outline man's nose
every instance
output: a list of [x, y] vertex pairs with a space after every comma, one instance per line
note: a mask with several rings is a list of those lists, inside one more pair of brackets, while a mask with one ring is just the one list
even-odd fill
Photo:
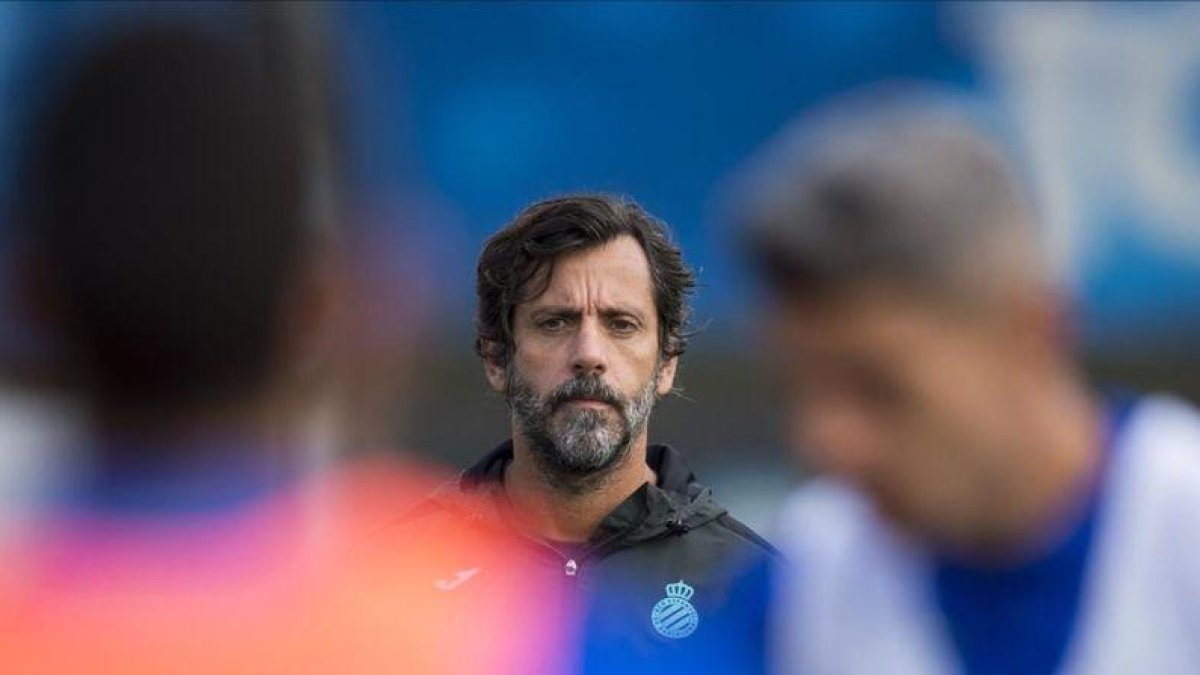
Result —
[[607, 366], [606, 342], [599, 322], [590, 317], [585, 317], [581, 323], [575, 338], [572, 359], [572, 372], [577, 377], [605, 374]]

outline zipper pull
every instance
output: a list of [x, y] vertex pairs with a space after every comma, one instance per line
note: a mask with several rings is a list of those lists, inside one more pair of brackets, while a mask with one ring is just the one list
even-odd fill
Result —
[[578, 568], [578, 563], [573, 559], [569, 559], [565, 564], [564, 569], [566, 576], [572, 577], [576, 576]]
[[671, 520], [667, 524], [669, 531], [675, 534], [686, 534], [691, 529], [685, 522], [682, 514], [675, 514]]

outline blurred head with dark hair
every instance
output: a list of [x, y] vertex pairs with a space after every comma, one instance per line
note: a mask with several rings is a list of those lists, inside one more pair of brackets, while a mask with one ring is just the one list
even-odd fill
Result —
[[282, 59], [257, 34], [169, 27], [139, 28], [108, 39], [82, 55], [79, 67], [55, 87], [35, 122], [21, 178], [20, 221], [25, 225], [30, 269], [26, 285], [58, 340], [69, 380], [82, 388], [101, 415], [125, 419], [167, 419], [211, 409], [246, 407], [285, 365], [293, 332], [304, 327], [295, 323], [299, 292], [313, 240], [313, 218], [305, 209], [306, 171], [299, 104], [282, 72]]
[[1004, 546], [1044, 504], [1067, 493], [1062, 483], [1076, 480], [1093, 432], [1090, 403], [1076, 372], [1064, 300], [1037, 248], [1034, 212], [1002, 153], [961, 108], [912, 93], [876, 93], [832, 104], [821, 114], [808, 117], [778, 139], [759, 161], [741, 214], [752, 254], [775, 296], [773, 323], [777, 362], [788, 388], [796, 445], [813, 468], [848, 480], [868, 492], [882, 512], [909, 529], [955, 547]]
[[647, 420], [656, 399], [672, 390], [679, 355], [686, 349], [689, 300], [696, 279], [663, 225], [631, 201], [603, 195], [570, 195], [533, 204], [487, 241], [477, 266], [477, 347], [492, 387], [505, 394], [512, 411], [518, 448], [528, 442], [538, 467], [552, 484], [574, 492], [595, 485], [615, 468], [627, 464], [632, 446], [644, 446]]

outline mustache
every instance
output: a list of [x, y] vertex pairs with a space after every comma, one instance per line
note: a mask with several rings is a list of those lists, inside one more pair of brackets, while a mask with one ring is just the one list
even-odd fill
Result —
[[573, 400], [586, 399], [599, 401], [613, 406], [619, 410], [624, 411], [626, 400], [614, 389], [605, 383], [597, 376], [587, 376], [574, 378], [565, 382], [557, 387], [548, 398], [547, 407], [551, 410], [555, 410], [561, 405]]

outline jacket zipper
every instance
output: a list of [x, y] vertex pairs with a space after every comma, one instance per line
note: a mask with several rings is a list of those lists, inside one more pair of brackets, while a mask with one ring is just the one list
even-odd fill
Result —
[[574, 558], [568, 557], [553, 547], [533, 537], [522, 534], [521, 537], [535, 549], [543, 551], [552, 556], [560, 562], [563, 573], [562, 589], [563, 589], [562, 599], [564, 607], [564, 617], [574, 616], [579, 610], [579, 582], [580, 562]]
[[[576, 612], [579, 608], [580, 582], [582, 563], [590, 559], [599, 559], [607, 556], [612, 545], [622, 538], [623, 533], [618, 532], [587, 550], [576, 558], [563, 555], [560, 551], [533, 537], [523, 535], [524, 539], [538, 548], [551, 553], [562, 562], [564, 585], [564, 600], [570, 612]], [[653, 541], [685, 533], [691, 529], [683, 523], [683, 517], [677, 513], [673, 517], [666, 530], [646, 540]]]
[[555, 551], [561, 562], [562, 577], [560, 577], [561, 599], [565, 619], [572, 622], [579, 621], [583, 611], [582, 589], [580, 575], [581, 571], [579, 562], [582, 558], [569, 557]]

